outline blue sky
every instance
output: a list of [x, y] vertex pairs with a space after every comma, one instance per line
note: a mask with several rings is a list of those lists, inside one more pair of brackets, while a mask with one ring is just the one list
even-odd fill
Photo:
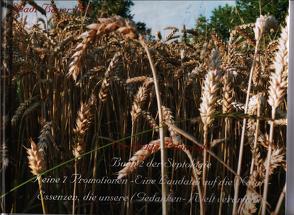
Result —
[[210, 16], [213, 9], [219, 6], [224, 6], [225, 4], [234, 5], [236, 1], [224, 1], [226, 0], [218, 1], [205, 1], [195, 0], [193, 1], [134, 1], [134, 5], [132, 8], [132, 12], [134, 15], [134, 20], [139, 21], [146, 22], [147, 26], [152, 28], [152, 33], [155, 33], [156, 31], [160, 31], [164, 33], [163, 29], [168, 26], [173, 26], [181, 28], [185, 24], [189, 28], [195, 26], [196, 20], [201, 14], [207, 17]]
[[[192, 1], [186, 0], [178, 1], [172, 0], [168, 1], [134, 0], [134, 5], [131, 9], [131, 13], [134, 14], [134, 20], [144, 22], [146, 23], [148, 27], [152, 28], [152, 33], [160, 31], [164, 36], [166, 32], [163, 29], [168, 26], [174, 26], [180, 28], [185, 24], [189, 28], [194, 26], [198, 17], [202, 14], [209, 18], [213, 9], [219, 6], [227, 4], [231, 5], [236, 4], [234, 0], [226, 1], [228, 0], [220, 0], [216, 1], [212, 0], [205, 0], [207, 1], [197, 0]], [[73, 8], [76, 4], [76, 0], [56, 0], [57, 8]], [[28, 16], [28, 21], [30, 25], [34, 23], [37, 19], [37, 17], [44, 17], [40, 14], [36, 12], [24, 12], [20, 15], [24, 16]], [[38, 4], [44, 8], [49, 9], [50, 0], [35, 0]], [[27, 9], [32, 7], [30, 5], [26, 5]], [[51, 15], [49, 11], [47, 18]]]

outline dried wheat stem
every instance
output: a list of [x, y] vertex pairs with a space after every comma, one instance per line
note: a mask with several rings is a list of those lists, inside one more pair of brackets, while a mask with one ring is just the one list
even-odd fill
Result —
[[[257, 210], [256, 204], [257, 205], [262, 199], [263, 201], [263, 197], [258, 194], [255, 190], [262, 185], [264, 180], [266, 171], [265, 167], [267, 163], [267, 160], [262, 159], [257, 147], [256, 149], [254, 162], [255, 164], [255, 168], [250, 176], [248, 183], [246, 194], [242, 200], [241, 204], [240, 205], [239, 210], [241, 214], [254, 214]], [[273, 174], [275, 169], [278, 167], [283, 165], [285, 161], [284, 159], [285, 155], [284, 150], [281, 148], [274, 148], [270, 162], [270, 169], [269, 174], [271, 175]]]
[[42, 183], [42, 179], [40, 175], [38, 175], [37, 178], [38, 182], [39, 190], [41, 201], [42, 208], [43, 212], [43, 214], [47, 214], [47, 209], [45, 203], [44, 197], [43, 196]]
[[259, 178], [263, 176], [264, 168], [264, 162], [258, 150], [258, 148], [256, 148], [255, 153], [255, 158], [254, 160], [256, 169], [254, 169], [252, 173], [250, 175], [248, 182], [248, 187], [246, 193], [241, 202], [239, 208], [239, 213], [248, 215], [253, 214], [257, 211], [257, 209], [256, 205], [260, 202], [261, 198], [255, 191], [256, 187], [259, 186]]
[[[195, 167], [192, 156], [190, 152], [182, 143], [181, 137], [179, 135], [172, 127], [168, 126], [168, 129], [174, 145], [183, 145], [182, 150], [184, 152], [185, 152], [189, 159], [192, 166], [193, 171], [193, 175], [196, 181], [197, 185], [198, 193], [200, 200], [200, 214], [203, 215], [205, 214], [205, 209], [204, 200], [200, 184], [200, 180], [198, 178], [196, 167]], [[168, 107], [162, 106], [162, 110], [165, 124], [169, 124], [174, 125], [175, 123], [172, 113]], [[193, 190], [193, 185], [192, 188], [191, 190]], [[192, 201], [191, 204], [192, 206]]]
[[278, 215], [283, 201], [285, 197], [286, 191], [286, 185], [285, 183], [283, 190], [280, 195], [274, 212], [272, 215]]
[[193, 172], [193, 176], [195, 177], [198, 193], [200, 201], [199, 203], [200, 207], [200, 215], [204, 215], [205, 213], [205, 209], [204, 200], [200, 184], [200, 180], [198, 176], [196, 168], [194, 164], [193, 158], [190, 151], [185, 147], [182, 147], [182, 151], [186, 153], [186, 154], [189, 159], [192, 166]]
[[[257, 19], [255, 26], [255, 35], [256, 41], [254, 54], [253, 61], [250, 72], [249, 76], [248, 85], [245, 104], [244, 111], [245, 115], [247, 112], [252, 83], [252, 79], [256, 66], [258, 51], [261, 37], [264, 31], [263, 29], [264, 27], [260, 19]], [[239, 193], [240, 179], [241, 170], [243, 157], [244, 144], [246, 127], [246, 118], [243, 119], [243, 120], [241, 136], [239, 152], [239, 157], [238, 161], [237, 174], [234, 186], [234, 198], [232, 214], [235, 215], [237, 214], [237, 206]]]
[[[222, 108], [222, 112], [225, 114], [230, 114], [233, 110], [233, 103], [232, 105], [233, 99], [233, 94], [232, 79], [229, 71], [226, 71], [226, 72], [223, 77], [223, 85], [222, 92], [223, 90]], [[229, 117], [225, 117], [224, 122], [225, 123], [224, 130], [224, 138], [225, 140], [223, 146], [222, 144], [223, 150], [223, 158], [225, 162], [229, 165], [230, 165], [230, 149], [228, 146], [228, 138], [230, 130], [231, 121]], [[219, 214], [221, 213], [223, 205], [223, 201], [221, 200], [219, 205]], [[221, 199], [223, 198], [224, 194], [224, 188], [222, 184], [220, 199]], [[224, 173], [225, 175], [225, 171], [223, 171]]]
[[28, 5], [29, 4], [38, 11], [45, 16], [46, 16], [46, 12], [44, 8], [40, 6], [33, 0], [27, 0]]
[[167, 192], [166, 177], [167, 173], [166, 172], [166, 168], [164, 164], [166, 163], [166, 156], [164, 140], [163, 119], [162, 108], [159, 88], [157, 74], [151, 55], [149, 49], [144, 41], [143, 37], [141, 35], [140, 39], [140, 43], [145, 50], [146, 53], [149, 61], [153, 76], [154, 83], [156, 96], [158, 113], [159, 113], [159, 129], [160, 141], [161, 161], [162, 165], [161, 166], [161, 170], [162, 188], [161, 186], [162, 192], [162, 213], [163, 215], [167, 215], [168, 214], [167, 201]]
[[[74, 167], [74, 173], [76, 177], [78, 168], [77, 170], [78, 161], [81, 157], [81, 156], [85, 151], [86, 146], [85, 143], [85, 136], [90, 124], [92, 116], [91, 111], [91, 107], [93, 104], [96, 98], [92, 96], [87, 103], [81, 103], [80, 109], [78, 112], [78, 116], [76, 120], [76, 126], [74, 130], [75, 140], [74, 139], [75, 142], [73, 147], [73, 151], [72, 151], [75, 158]], [[73, 193], [74, 199], [73, 197], [72, 210], [72, 214], [74, 215], [75, 213], [75, 200], [77, 185], [75, 180], [74, 184]]]
[[208, 145], [208, 129], [206, 126], [202, 129], [204, 129], [204, 135], [203, 133], [204, 140], [203, 138], [203, 143], [205, 147], [205, 148], [203, 151], [203, 168], [202, 177], [203, 191], [203, 195], [205, 199], [206, 196], [206, 192], [207, 188], [206, 183], [206, 175], [207, 169], [206, 171], [207, 155], [207, 150], [206, 148], [210, 148]]
[[[173, 125], [166, 122], [166, 124], [178, 133], [181, 134], [181, 135], [194, 143], [202, 149], [204, 150], [205, 147], [201, 144], [193, 137], [189, 134], [177, 127]], [[273, 159], [272, 158], [271, 163], [272, 169], [271, 167], [272, 172], [279, 164], [277, 164], [283, 162], [283, 155], [281, 155], [282, 153], [280, 149], [276, 149], [278, 150], [275, 150], [275, 155]], [[237, 173], [229, 166], [215, 155], [212, 151], [207, 149], [207, 152], [214, 158], [230, 171], [234, 175], [237, 177]], [[252, 192], [260, 198], [258, 199], [262, 199], [262, 196], [261, 196], [253, 189], [248, 186], [248, 190]], [[242, 180], [244, 184], [245, 182], [240, 176], [240, 180]], [[258, 172], [262, 172], [261, 170]]]
[[268, 191], [268, 187], [270, 171], [270, 162], [272, 154], [274, 126], [275, 115], [276, 113], [276, 109], [280, 104], [286, 92], [287, 83], [288, 61], [288, 44], [289, 46], [288, 37], [288, 25], [289, 21], [287, 16], [287, 25], [282, 30], [281, 36], [279, 40], [279, 48], [276, 54], [274, 63], [275, 71], [271, 75], [270, 79], [269, 94], [268, 102], [272, 109], [272, 113], [271, 116], [272, 120], [270, 123], [270, 127], [269, 144], [267, 156], [266, 171], [265, 177], [263, 194], [262, 209], [262, 215], [265, 215], [266, 211], [266, 203]]
[[[98, 154], [98, 150], [95, 150], [94, 153], [93, 161], [92, 178], [96, 178], [97, 170], [97, 162]], [[101, 124], [101, 120], [102, 118], [101, 116], [103, 107], [103, 103], [99, 103], [98, 109], [97, 110], [98, 114], [96, 122], [98, 124], [94, 127], [99, 128], [100, 128]], [[92, 202], [91, 205], [90, 210], [90, 214], [93, 214], [94, 206], [94, 202]], [[92, 193], [95, 193], [96, 187], [94, 183], [92, 185]], [[95, 143], [95, 147], [97, 147], [97, 143]]]
[[250, 170], [250, 174], [252, 174], [254, 166], [254, 162], [256, 151], [257, 144], [259, 135], [259, 130], [260, 118], [259, 120], [260, 116], [260, 100], [258, 100], [257, 107], [257, 117], [255, 129], [254, 139], [254, 143], [252, 151], [252, 158]]
[[74, 181], [73, 195], [72, 210], [72, 215], [76, 214], [75, 213], [76, 204], [74, 203], [76, 203], [75, 199], [77, 186], [76, 179], [78, 170], [77, 165], [78, 165], [78, 161], [79, 160], [75, 159], [74, 166], [74, 170], [75, 180], [74, 178], [75, 182]]
[[165, 122], [166, 125], [170, 127], [179, 134], [181, 135], [195, 144], [203, 150], [206, 149], [208, 154], [214, 158], [230, 171], [232, 173], [236, 176], [237, 174], [234, 170], [223, 161], [215, 155], [215, 153], [208, 149], [203, 145], [198, 142], [195, 138], [186, 132], [179, 128], [174, 125], [170, 124], [167, 122]]

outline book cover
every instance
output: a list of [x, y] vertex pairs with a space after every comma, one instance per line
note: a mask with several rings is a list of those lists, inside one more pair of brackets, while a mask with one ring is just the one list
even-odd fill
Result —
[[96, 214], [100, 215], [171, 214], [217, 214], [221, 215], [232, 214], [291, 214], [291, 195], [285, 205], [286, 185], [286, 173], [291, 161], [286, 162], [287, 143], [291, 135], [288, 125], [287, 113], [294, 108], [288, 103], [291, 75], [288, 82], [288, 70], [293, 70], [289, 56], [289, 33], [292, 20], [288, 0], [272, 1], [149, 1], [79, 0], [75, 1], [33, 0], [1, 1], [2, 18], [1, 42], [1, 213], [52, 214]]

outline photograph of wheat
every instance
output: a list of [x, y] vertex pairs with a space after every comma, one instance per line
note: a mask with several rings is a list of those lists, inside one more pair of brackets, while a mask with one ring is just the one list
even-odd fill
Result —
[[285, 214], [286, 176], [287, 107], [289, 31], [289, 0], [177, 1], [91, 0], [60, 1], [56, 0], [2, 0], [1, 55], [1, 190], [0, 213], [52, 214], [143, 215], [172, 215], [185, 214], [214, 215]]

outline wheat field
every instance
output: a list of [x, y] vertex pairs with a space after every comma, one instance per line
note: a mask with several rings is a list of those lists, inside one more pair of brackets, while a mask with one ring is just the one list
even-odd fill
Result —
[[108, 214], [257, 214], [284, 214], [284, 202], [286, 168], [285, 155], [286, 150], [288, 54], [288, 22], [278, 23], [273, 16], [259, 16], [255, 23], [244, 24], [232, 30], [228, 41], [222, 41], [216, 33], [208, 36], [202, 40], [195, 40], [183, 29], [168, 27], [170, 34], [165, 38], [147, 39], [140, 35], [131, 21], [118, 16], [99, 18], [93, 23], [83, 16], [60, 13], [55, 14], [47, 24], [41, 18], [36, 25], [27, 28], [26, 19], [17, 19], [17, 12], [2, 22], [12, 24], [3, 33], [6, 38], [2, 46], [8, 57], [3, 58], [2, 67], [4, 71], [1, 82], [6, 84], [6, 91], [2, 92], [11, 114], [2, 117], [7, 140], [2, 142], [2, 170], [8, 178], [2, 198], [1, 211], [19, 213]]

